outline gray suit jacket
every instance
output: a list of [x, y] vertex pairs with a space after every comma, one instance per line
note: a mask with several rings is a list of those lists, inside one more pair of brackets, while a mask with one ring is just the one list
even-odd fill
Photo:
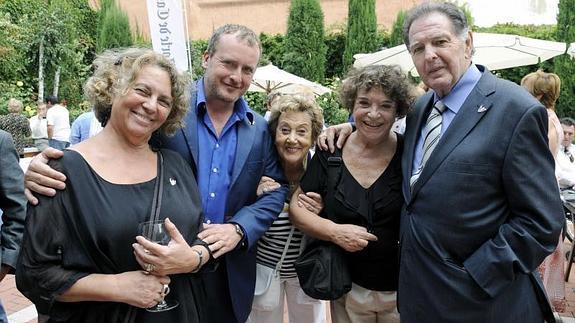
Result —
[[2, 266], [7, 265], [15, 269], [22, 238], [26, 213], [26, 199], [24, 193], [24, 188], [23, 173], [19, 165], [19, 158], [15, 148], [14, 143], [10, 134], [4, 131], [0, 130], [0, 209], [2, 212], [2, 219], [1, 238], [0, 242], [1, 250], [0, 259]]
[[399, 294], [398, 299], [402, 322], [542, 322], [549, 309], [538, 275], [532, 273], [547, 255], [555, 249], [563, 222], [563, 213], [554, 172], [554, 163], [547, 144], [547, 115], [544, 107], [527, 92], [513, 83], [496, 78], [482, 66], [478, 66], [483, 75], [440, 140], [413, 189], [408, 188], [417, 136], [429, 113], [433, 99], [431, 92], [419, 99], [412, 114], [408, 116], [405, 137], [405, 149], [402, 162], [404, 181], [403, 187], [406, 203], [401, 226], [401, 248]]

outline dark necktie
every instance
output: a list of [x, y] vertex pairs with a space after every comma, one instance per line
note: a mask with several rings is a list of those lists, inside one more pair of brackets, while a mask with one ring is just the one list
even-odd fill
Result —
[[572, 164], [575, 160], [574, 156], [571, 153], [568, 148], [569, 147], [564, 147], [564, 152], [569, 159]]

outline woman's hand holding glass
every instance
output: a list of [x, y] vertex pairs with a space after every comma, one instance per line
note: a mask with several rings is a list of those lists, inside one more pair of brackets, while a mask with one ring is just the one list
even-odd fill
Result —
[[167, 286], [170, 282], [170, 278], [167, 276], [149, 275], [142, 271], [131, 271], [115, 275], [116, 280], [115, 284], [117, 287], [117, 297], [119, 302], [126, 303], [133, 306], [141, 308], [150, 308], [156, 305], [164, 299], [164, 286]]
[[209, 259], [209, 254], [204, 246], [196, 246], [190, 247], [174, 224], [167, 218], [164, 224], [166, 231], [170, 238], [170, 240], [167, 245], [163, 245], [150, 241], [143, 236], [136, 237], [137, 243], [133, 244], [134, 251], [136, 259], [143, 269], [154, 275], [168, 275], [194, 272], [198, 266], [199, 258], [197, 253], [192, 250], [192, 248], [201, 248], [203, 256], [202, 259], [202, 265], [206, 263]]

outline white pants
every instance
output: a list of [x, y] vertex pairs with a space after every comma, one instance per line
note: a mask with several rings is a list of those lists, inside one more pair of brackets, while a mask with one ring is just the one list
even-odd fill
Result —
[[290, 323], [326, 323], [326, 307], [325, 302], [311, 298], [305, 294], [301, 288], [297, 277], [294, 278], [282, 279], [279, 281], [280, 287], [279, 299], [265, 299], [265, 295], [259, 296], [255, 296], [250, 315], [245, 323], [282, 323], [284, 314], [284, 304], [287, 303], [288, 314]]
[[368, 290], [356, 284], [352, 284], [352, 289], [345, 295], [337, 300], [331, 302], [331, 313], [332, 323], [399, 323], [400, 321], [396, 305], [396, 292], [384, 292]]

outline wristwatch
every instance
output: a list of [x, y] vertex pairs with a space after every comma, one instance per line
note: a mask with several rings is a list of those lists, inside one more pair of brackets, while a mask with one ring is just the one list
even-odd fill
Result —
[[240, 225], [236, 223], [231, 223], [234, 225], [236, 233], [240, 235], [240, 236], [243, 241], [244, 235], [244, 233]]

